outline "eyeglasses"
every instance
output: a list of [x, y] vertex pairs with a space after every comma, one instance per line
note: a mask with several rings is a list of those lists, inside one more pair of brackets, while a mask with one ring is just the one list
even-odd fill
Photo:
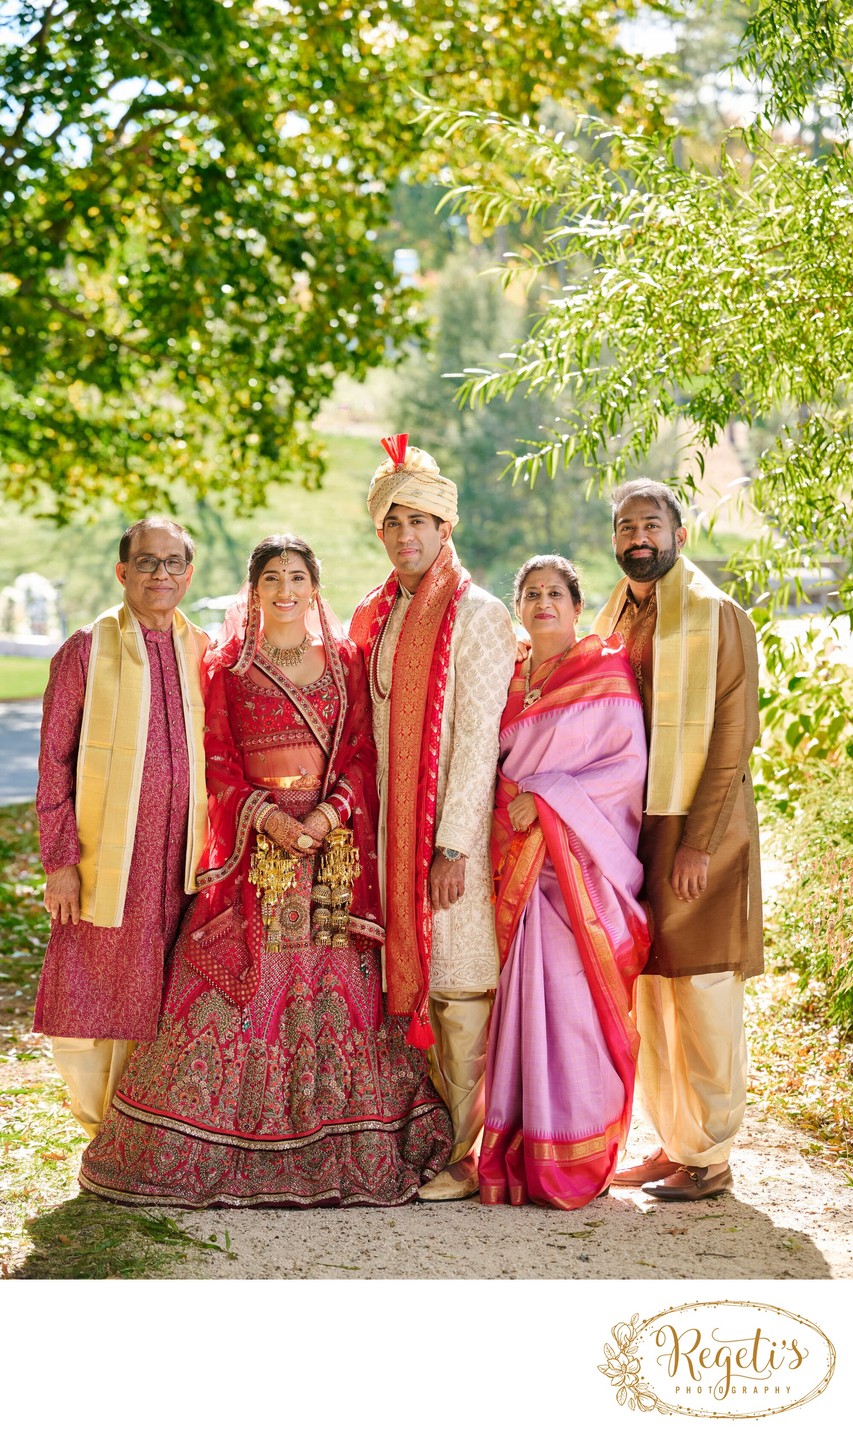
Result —
[[134, 556], [132, 561], [137, 572], [150, 575], [156, 573], [162, 563], [167, 574], [174, 576], [183, 575], [187, 570], [189, 561], [184, 558], [173, 556], [163, 559], [150, 555], [143, 555]]

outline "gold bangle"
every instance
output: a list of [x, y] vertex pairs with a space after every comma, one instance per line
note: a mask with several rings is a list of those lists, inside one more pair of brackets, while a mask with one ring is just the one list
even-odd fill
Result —
[[328, 820], [330, 827], [330, 832], [341, 826], [338, 814], [334, 807], [330, 803], [322, 802], [316, 805], [316, 812], [320, 813]]
[[261, 833], [265, 832], [265, 824], [270, 815], [277, 810], [277, 805], [267, 802], [263, 802], [259, 807], [255, 813], [253, 823], [257, 832]]

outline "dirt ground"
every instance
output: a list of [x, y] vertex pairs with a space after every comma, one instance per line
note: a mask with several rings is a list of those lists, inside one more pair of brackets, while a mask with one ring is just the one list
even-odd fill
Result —
[[[576, 1213], [533, 1208], [483, 1208], [476, 1199], [448, 1204], [416, 1204], [397, 1210], [219, 1211], [184, 1218], [184, 1225], [206, 1239], [215, 1233], [224, 1249], [226, 1231], [233, 1259], [212, 1251], [174, 1276], [238, 1279], [282, 1278], [701, 1279], [820, 1279], [853, 1277], [853, 1188], [825, 1162], [799, 1153], [804, 1140], [798, 1133], [750, 1109], [733, 1160], [735, 1191], [715, 1199], [665, 1205], [631, 1190], [615, 1190]], [[631, 1154], [639, 1155], [655, 1145], [648, 1130], [638, 1121], [632, 1134]]]
[[[184, 1245], [178, 1261], [150, 1269], [144, 1259], [134, 1270], [84, 1273], [68, 1269], [67, 1275], [163, 1276], [176, 1279], [566, 1279], [840, 1279], [853, 1277], [853, 1188], [837, 1165], [839, 1157], [796, 1128], [766, 1116], [760, 1096], [752, 1095], [732, 1159], [734, 1192], [693, 1203], [662, 1204], [636, 1190], [616, 1189], [574, 1214], [538, 1208], [483, 1208], [476, 1198], [449, 1204], [414, 1204], [393, 1210], [216, 1210], [195, 1214], [169, 1209], [166, 1215], [205, 1244], [204, 1250]], [[0, 1100], [0, 1229], [3, 1225], [4, 1198], [21, 1189], [20, 1159], [37, 1171], [31, 1151], [2, 1138], [30, 1093], [44, 1093], [42, 1126], [24, 1137], [32, 1150], [43, 1148], [41, 1168], [56, 1171], [45, 1187], [24, 1179], [23, 1200], [36, 1221], [12, 1245], [2, 1266], [4, 1277], [66, 1276], [61, 1267], [44, 1268], [45, 1242], [55, 1258], [71, 1251], [73, 1236], [92, 1209], [81, 1212], [75, 1179], [83, 1138], [71, 1117], [45, 1041], [28, 1032], [32, 984], [7, 995], [0, 1018], [1, 1073]], [[634, 1161], [656, 1145], [652, 1133], [638, 1118], [632, 1130], [628, 1159]], [[40, 1233], [40, 1215], [60, 1225]], [[775, 887], [779, 876], [768, 863], [768, 888]], [[37, 1261], [28, 1255], [33, 1240], [41, 1251]]]

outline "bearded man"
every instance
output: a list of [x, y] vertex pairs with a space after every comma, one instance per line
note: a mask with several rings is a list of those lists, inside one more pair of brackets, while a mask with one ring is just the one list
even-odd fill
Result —
[[746, 1106], [747, 1057], [743, 1023], [744, 980], [763, 968], [762, 921], [757, 820], [748, 763], [759, 732], [757, 643], [749, 615], [680, 554], [687, 537], [678, 500], [666, 485], [640, 478], [619, 488], [612, 498], [614, 555], [625, 575], [594, 622], [597, 634], [622, 634], [640, 687], [649, 744], [647, 791], [638, 855], [644, 866], [653, 937], [648, 965], [637, 981], [635, 1015], [640, 1038], [638, 1078], [644, 1105], [662, 1145], [640, 1164], [616, 1173], [615, 1186], [637, 1186], [656, 1199], [682, 1201], [712, 1196], [733, 1186], [728, 1158]]
[[36, 1002], [34, 1030], [51, 1035], [54, 1060], [69, 1089], [72, 1111], [91, 1138], [96, 1135], [135, 1043], [156, 1037], [166, 957], [175, 940], [204, 844], [207, 809], [203, 737], [204, 713], [200, 674], [208, 639], [177, 608], [191, 581], [194, 547], [188, 532], [169, 519], [148, 518], [128, 528], [120, 541], [116, 573], [125, 601], [70, 637], [53, 658], [44, 701], [37, 799], [42, 861], [47, 876], [44, 903], [53, 920]]
[[454, 1145], [447, 1169], [419, 1191], [423, 1201], [464, 1199], [478, 1190], [476, 1149], [483, 1126], [486, 1037], [498, 968], [489, 844], [498, 751], [499, 724], [514, 666], [516, 642], [508, 611], [498, 599], [472, 584], [459, 562], [450, 536], [458, 519], [456, 487], [427, 452], [408, 446], [406, 434], [382, 441], [389, 458], [373, 473], [367, 506], [394, 569], [385, 584], [361, 601], [349, 631], [365, 655], [372, 694], [380, 802], [379, 869], [386, 924], [385, 973], [388, 1012], [410, 1015], [409, 1042], [430, 1049], [431, 1075], [453, 1118]]

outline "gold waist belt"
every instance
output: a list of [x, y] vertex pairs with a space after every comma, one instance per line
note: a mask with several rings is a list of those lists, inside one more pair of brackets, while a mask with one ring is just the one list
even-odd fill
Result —
[[268, 776], [256, 779], [258, 786], [270, 789], [291, 789], [311, 791], [318, 790], [321, 786], [321, 780], [319, 776], [307, 774], [279, 777]]

